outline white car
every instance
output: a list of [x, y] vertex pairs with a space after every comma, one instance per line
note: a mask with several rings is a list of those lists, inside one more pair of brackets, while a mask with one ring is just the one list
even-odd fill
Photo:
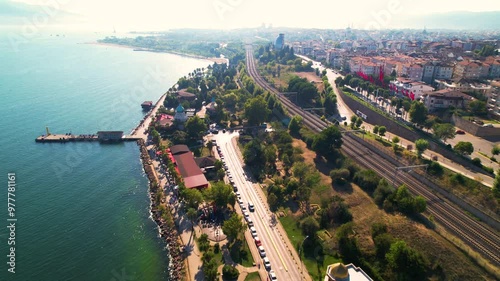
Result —
[[269, 272], [269, 276], [270, 280], [277, 280], [277, 277], [274, 271], [275, 270], [270, 270]]
[[266, 257], [264, 257], [263, 259], [264, 267], [267, 269], [265, 270], [269, 270], [271, 269], [271, 265], [269, 259]]
[[250, 219], [252, 218], [248, 218], [247, 220], [247, 224], [252, 227], [254, 226], [254, 224], [252, 220]]
[[235, 195], [236, 193], [237, 198], [241, 198], [241, 196], [240, 192], [236, 192]]
[[266, 255], [266, 254], [265, 250], [263, 246], [259, 246], [258, 248], [260, 256], [263, 257], [267, 256]]
[[241, 198], [238, 198], [237, 200], [239, 205], [242, 206], [244, 204]]
[[243, 211], [243, 214], [246, 221], [249, 217], [249, 213], [247, 211]]
[[257, 232], [255, 228], [256, 227], [250, 227], [250, 231], [252, 235], [253, 238], [257, 237]]

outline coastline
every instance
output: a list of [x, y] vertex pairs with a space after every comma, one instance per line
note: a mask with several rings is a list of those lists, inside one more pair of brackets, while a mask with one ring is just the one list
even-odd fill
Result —
[[151, 142], [148, 129], [157, 111], [163, 103], [168, 93], [161, 95], [153, 107], [132, 131], [132, 135], [140, 137], [137, 142], [140, 152], [140, 159], [145, 173], [148, 179], [148, 196], [150, 200], [149, 210], [151, 219], [156, 223], [159, 235], [166, 242], [169, 258], [168, 270], [170, 280], [192, 280], [191, 270], [195, 269], [190, 267], [191, 259], [196, 257], [185, 254], [185, 247], [193, 247], [193, 245], [185, 245], [182, 235], [186, 230], [181, 227], [181, 222], [185, 214], [179, 213], [179, 205], [174, 187], [177, 181], [175, 175], [170, 174], [166, 166], [167, 163], [161, 161], [161, 157], [156, 155], [157, 147]]
[[211, 62], [220, 64], [224, 63], [228, 63], [228, 59], [225, 58], [207, 57], [192, 54], [184, 53], [173, 51], [156, 50], [152, 49], [135, 47], [127, 45], [123, 45], [110, 43], [103, 43], [99, 42], [95, 41], [97, 42], [91, 42], [81, 43], [84, 44], [98, 45], [102, 46], [115, 47], [131, 49], [134, 51], [140, 51], [158, 53], [163, 53], [176, 55], [184, 57], [199, 59], [211, 61]]

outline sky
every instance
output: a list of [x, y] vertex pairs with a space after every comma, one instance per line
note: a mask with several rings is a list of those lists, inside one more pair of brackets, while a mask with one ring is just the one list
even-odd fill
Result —
[[472, 6], [470, 1], [443, 0], [357, 0], [353, 1], [323, 0], [310, 1], [270, 0], [0, 0], [0, 25], [20, 25], [32, 23], [44, 24], [73, 29], [80, 29], [97, 31], [106, 30], [128, 31], [163, 30], [179, 28], [204, 28], [227, 29], [246, 27], [256, 27], [264, 24], [276, 27], [335, 28], [344, 28], [348, 26], [365, 29], [376, 28], [406, 28], [399, 20], [428, 14], [458, 11], [500, 11], [500, 0], [475, 0]]

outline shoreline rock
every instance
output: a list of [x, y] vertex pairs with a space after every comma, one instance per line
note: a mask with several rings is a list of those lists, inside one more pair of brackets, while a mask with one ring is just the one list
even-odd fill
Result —
[[159, 186], [154, 172], [154, 168], [151, 167], [151, 159], [148, 153], [144, 140], [141, 139], [137, 141], [140, 151], [140, 157], [142, 161], [143, 168], [148, 178], [149, 184], [149, 195], [151, 202], [150, 207], [150, 211], [153, 221], [157, 224], [159, 231], [159, 235], [163, 238], [166, 243], [169, 255], [169, 268], [170, 280], [183, 280], [186, 274], [186, 270], [183, 256], [180, 250], [181, 246], [180, 239], [172, 214], [173, 208], [169, 204], [165, 204], [165, 209], [163, 213], [160, 209], [161, 200], [157, 203], [156, 196], [158, 189], [163, 190], [163, 188]]

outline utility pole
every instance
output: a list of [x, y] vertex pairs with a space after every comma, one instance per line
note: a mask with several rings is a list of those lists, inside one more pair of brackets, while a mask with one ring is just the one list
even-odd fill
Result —
[[414, 168], [424, 167], [426, 168], [425, 171], [427, 174], [427, 170], [428, 164], [425, 164], [421, 165], [405, 166], [395, 167], [394, 175], [393, 176], [392, 185], [395, 186], [395, 179], [397, 174], [399, 170], [408, 170]]

